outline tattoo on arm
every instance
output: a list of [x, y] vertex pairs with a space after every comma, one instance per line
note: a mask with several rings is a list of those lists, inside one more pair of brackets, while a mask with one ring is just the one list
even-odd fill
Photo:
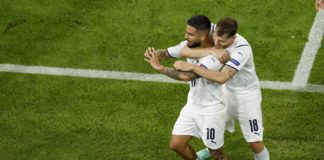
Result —
[[168, 51], [165, 49], [160, 49], [155, 51], [155, 56], [156, 54], [158, 58], [161, 59], [165, 59], [169, 58]]
[[196, 79], [200, 77], [199, 75], [193, 72], [186, 72], [182, 71], [182, 73], [187, 75], [190, 81], [191, 80], [192, 80]]
[[196, 73], [192, 72], [178, 71], [172, 68], [166, 68], [161, 72], [171, 78], [176, 80], [187, 81], [193, 80], [199, 78], [199, 77]]

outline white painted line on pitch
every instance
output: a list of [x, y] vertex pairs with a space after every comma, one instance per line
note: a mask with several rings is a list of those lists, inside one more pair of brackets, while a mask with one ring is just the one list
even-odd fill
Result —
[[[49, 75], [68, 76], [78, 77], [99, 78], [109, 79], [126, 80], [130, 80], [145, 81], [156, 82], [179, 83], [185, 84], [185, 82], [177, 81], [167, 77], [167, 76], [160, 74], [151, 74], [137, 73], [125, 72], [109, 71], [97, 70], [83, 69], [61, 68], [54, 67], [32, 66], [19, 65], [9, 64], [0, 64], [0, 72], [13, 72], [18, 73], [41, 74]], [[264, 81], [260, 81], [261, 87], [266, 89], [285, 90], [303, 91], [308, 92], [317, 92], [324, 93], [324, 85], [316, 85], [296, 86], [289, 82], [282, 82]]]
[[297, 69], [296, 69], [294, 78], [292, 83], [296, 86], [302, 86], [306, 87], [311, 70], [317, 53], [321, 45], [321, 41], [323, 37], [324, 33], [324, 10], [321, 10], [317, 12], [317, 13], [308, 38], [308, 42], [306, 44], [304, 49], [299, 63]]
[[34, 66], [15, 65], [13, 64], [0, 64], [0, 72], [13, 72], [20, 73], [41, 74], [51, 75], [66, 76], [80, 77], [97, 78], [109, 79], [128, 80], [150, 81], [162, 82], [177, 83], [179, 83], [179, 81], [174, 80], [165, 76], [163, 76], [156, 74], [133, 73], [129, 72], [106, 71], [100, 70], [83, 69], [61, 68], [54, 67]]
[[289, 90], [305, 92], [313, 92], [324, 93], [324, 85], [314, 85], [310, 84], [304, 85], [299, 85], [299, 86], [290, 82], [271, 81], [260, 81], [261, 87], [264, 89], [284, 90]]

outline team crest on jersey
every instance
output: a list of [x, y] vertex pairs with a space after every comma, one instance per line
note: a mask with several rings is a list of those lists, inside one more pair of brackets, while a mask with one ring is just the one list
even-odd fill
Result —
[[230, 62], [231, 62], [237, 66], [241, 65], [240, 64], [238, 61], [232, 58], [231, 57]]

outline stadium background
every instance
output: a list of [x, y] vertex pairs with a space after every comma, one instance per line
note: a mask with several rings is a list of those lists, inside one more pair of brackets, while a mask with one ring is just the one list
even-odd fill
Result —
[[[192, 15], [205, 14], [214, 22], [221, 17], [230, 15], [238, 19], [240, 26], [239, 33], [247, 38], [254, 50], [254, 60], [260, 80], [279, 81], [292, 81], [316, 13], [313, 1], [297, 0], [288, 1], [276, 0], [255, 1], [251, 0], [163, 0], [159, 1], [149, 0], [85, 0], [81, 1], [73, 0], [66, 1], [62, 0], [45, 1], [35, 0], [24, 1], [12, 0], [1, 0], [0, 5], [0, 63], [87, 69], [149, 73], [156, 73], [143, 59], [143, 53], [147, 47], [164, 48], [174, 45], [183, 40], [186, 21]], [[141, 159], [180, 159], [168, 147], [171, 130], [181, 108], [185, 104], [188, 86], [181, 84], [70, 77], [0, 72], [0, 159]], [[265, 130], [264, 140], [271, 154], [271, 159], [323, 159], [323, 118], [324, 93], [316, 93], [276, 90], [262, 89], [263, 99], [262, 105]], [[230, 159], [251, 159], [252, 155], [237, 126], [237, 132], [233, 134], [226, 134], [225, 147]], [[323, 61], [324, 57], [322, 46], [317, 53], [308, 84], [324, 85]], [[201, 142], [195, 139], [191, 144], [198, 149], [204, 148]], [[169, 61], [166, 65], [173, 64]]]

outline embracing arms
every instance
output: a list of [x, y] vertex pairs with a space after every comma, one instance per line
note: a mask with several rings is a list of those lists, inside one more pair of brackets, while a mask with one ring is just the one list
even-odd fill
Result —
[[227, 65], [224, 66], [221, 71], [217, 71], [209, 70], [205, 68], [201, 67], [197, 65], [192, 64], [182, 61], [178, 61], [174, 63], [174, 67], [178, 70], [185, 71], [191, 71], [199, 75], [200, 76], [205, 78], [211, 81], [221, 84], [223, 84], [231, 78], [236, 74], [237, 70]]
[[228, 52], [224, 49], [218, 49], [213, 46], [214, 47], [204, 48], [197, 48], [193, 49], [186, 46], [182, 48], [180, 53], [181, 57], [183, 57], [195, 59], [201, 58], [208, 55], [212, 55], [220, 60], [220, 62], [224, 64], [228, 61], [230, 57]]

